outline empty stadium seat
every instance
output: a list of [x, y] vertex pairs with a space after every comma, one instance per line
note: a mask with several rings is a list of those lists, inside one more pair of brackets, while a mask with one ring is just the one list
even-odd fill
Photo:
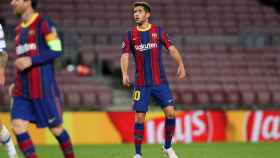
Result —
[[[249, 104], [280, 104], [280, 57], [279, 53], [280, 47], [275, 46], [258, 48], [248, 48], [237, 45], [213, 44], [190, 44], [179, 38], [178, 47], [184, 58], [188, 75], [186, 80], [178, 81], [176, 77], [177, 65], [170, 58], [169, 54], [164, 53], [163, 58], [167, 75], [170, 81], [176, 102], [180, 104]], [[69, 55], [70, 50], [81, 55], [82, 61], [89, 66], [98, 58], [105, 60], [115, 68], [119, 68], [119, 60], [121, 53], [121, 44], [123, 35], [130, 27], [134, 25], [131, 10], [131, 1], [123, 0], [61, 0], [57, 1], [47, 0], [41, 0], [39, 8], [43, 13], [51, 17], [59, 26], [64, 34], [63, 39], [65, 46], [65, 55]], [[267, 28], [279, 28], [280, 24], [279, 20], [280, 16], [272, 9], [261, 5], [255, 0], [171, 0], [154, 0], [150, 2], [153, 7], [153, 23], [163, 25], [167, 31], [173, 34], [187, 37], [191, 35], [239, 36], [252, 28], [263, 29], [265, 32]], [[74, 109], [78, 109], [82, 106], [89, 108], [103, 107], [112, 104], [112, 91], [107, 83], [97, 82], [92, 79], [81, 78], [72, 73], [61, 71], [56, 74], [60, 85], [65, 103]], [[17, 23], [7, 0], [0, 0], [1, 15], [8, 26], [14, 27]], [[13, 63], [9, 62], [7, 76], [7, 85], [14, 81], [14, 70]], [[2, 94], [1, 101], [8, 107], [8, 95]], [[15, 50], [9, 48], [9, 53]], [[133, 71], [129, 75], [133, 77]]]

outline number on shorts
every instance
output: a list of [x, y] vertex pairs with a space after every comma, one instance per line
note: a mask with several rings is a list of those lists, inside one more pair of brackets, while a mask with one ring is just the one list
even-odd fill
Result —
[[138, 101], [140, 100], [141, 92], [139, 91], [135, 91], [133, 95], [133, 100]]

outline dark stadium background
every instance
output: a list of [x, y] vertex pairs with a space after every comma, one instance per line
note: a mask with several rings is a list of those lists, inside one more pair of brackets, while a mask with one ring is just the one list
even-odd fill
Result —
[[[168, 54], [164, 53], [163, 57], [167, 75], [171, 86], [177, 107], [180, 112], [189, 111], [238, 111], [251, 112], [257, 110], [267, 112], [272, 115], [276, 120], [280, 120], [280, 92], [280, 0], [148, 0], [152, 7], [152, 23], [163, 26], [182, 54], [188, 74], [186, 79], [182, 81], [177, 80], [176, 75], [177, 67]], [[121, 84], [121, 75], [119, 61], [121, 53], [121, 44], [124, 33], [134, 25], [131, 8], [132, 0], [39, 0], [39, 8], [40, 12], [52, 18], [57, 25], [63, 41], [64, 55], [56, 63], [59, 86], [62, 92], [62, 98], [64, 103], [63, 110], [70, 112], [122, 112], [131, 110], [131, 88], [124, 88]], [[245, 157], [249, 158], [268, 157], [273, 158], [279, 156], [279, 144], [270, 142], [280, 141], [280, 136], [273, 139], [269, 139], [269, 143], [259, 144], [230, 144], [203, 144], [191, 146], [187, 145], [178, 145], [179, 150], [178, 155], [190, 155], [194, 157], [209, 157]], [[4, 28], [8, 41], [8, 50], [10, 58], [7, 71], [7, 86], [0, 89], [0, 103], [2, 112], [8, 112], [10, 108], [9, 97], [7, 91], [9, 84], [13, 82], [15, 75], [13, 61], [15, 57], [13, 40], [14, 36], [14, 29], [17, 20], [13, 14], [8, 0], [0, 0], [0, 21]], [[130, 148], [131, 153], [124, 152], [123, 154], [132, 155], [133, 151], [132, 146], [105, 146], [92, 146], [100, 152], [99, 158], [106, 157], [101, 152], [107, 148], [112, 149], [111, 157], [116, 157], [120, 151]], [[91, 157], [90, 148], [82, 146], [77, 151], [84, 157]], [[148, 150], [149, 146], [145, 146], [152, 157], [159, 152], [153, 152], [154, 147]], [[152, 103], [151, 110], [157, 113], [160, 109]], [[42, 147], [38, 149], [43, 154], [46, 148]], [[275, 126], [280, 132], [280, 121]], [[233, 152], [233, 148], [239, 150], [241, 154]], [[133, 71], [130, 75], [133, 79]], [[203, 148], [201, 153], [199, 147]], [[248, 149], [249, 153], [244, 150]]]

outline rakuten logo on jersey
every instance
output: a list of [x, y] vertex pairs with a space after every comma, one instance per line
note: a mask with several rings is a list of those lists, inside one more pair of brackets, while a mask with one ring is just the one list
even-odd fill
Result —
[[[175, 135], [173, 139], [173, 141], [177, 142], [188, 143], [195, 141], [195, 142], [204, 141], [209, 141], [212, 137], [212, 124], [209, 117], [210, 117], [208, 113], [203, 111], [194, 111], [192, 112], [186, 113], [176, 118], [176, 124]], [[152, 120], [147, 122], [146, 126], [147, 142], [152, 144], [157, 143], [163, 143], [164, 141], [164, 122], [165, 122], [163, 118], [159, 119]]]
[[273, 141], [280, 141], [280, 112], [259, 111], [258, 111], [252, 113], [251, 114], [248, 118], [247, 125], [247, 140], [254, 142], [263, 141], [268, 141], [266, 140]]
[[32, 43], [28, 44], [20, 45], [16, 47], [16, 51], [17, 55], [21, 55], [33, 50], [34, 52], [37, 48], [37, 47], [35, 43]]
[[156, 48], [158, 47], [157, 43], [146, 43], [148, 44], [135, 45], [135, 50], [138, 51], [143, 52], [151, 49]]

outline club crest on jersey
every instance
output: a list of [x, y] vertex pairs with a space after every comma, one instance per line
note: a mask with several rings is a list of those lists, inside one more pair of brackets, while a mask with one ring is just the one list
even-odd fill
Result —
[[31, 30], [28, 32], [28, 36], [34, 36], [35, 34], [35, 30]]
[[158, 47], [157, 43], [146, 43], [148, 44], [135, 45], [135, 49], [138, 51], [143, 52], [151, 49], [156, 48]]
[[121, 48], [123, 48], [121, 49], [125, 48], [126, 45], [124, 41], [123, 40]]
[[157, 33], [152, 33], [152, 37], [153, 39], [157, 39], [158, 36]]

